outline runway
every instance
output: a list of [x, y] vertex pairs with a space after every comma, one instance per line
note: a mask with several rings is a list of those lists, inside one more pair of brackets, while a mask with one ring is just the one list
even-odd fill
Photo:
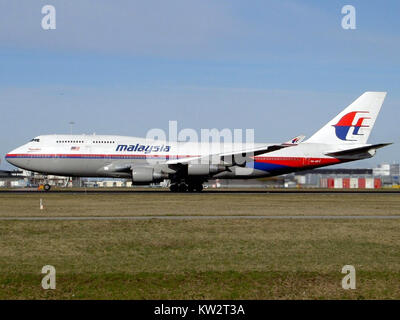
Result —
[[0, 194], [77, 194], [173, 194], [186, 195], [190, 196], [204, 194], [373, 194], [400, 194], [400, 189], [206, 189], [199, 193], [195, 192], [173, 193], [166, 189], [116, 189], [112, 190], [108, 189], [107, 190], [95, 189], [85, 189], [74, 189], [70, 190], [66, 189], [56, 190], [52, 190], [48, 192], [43, 191], [39, 191], [35, 189], [13, 189], [0, 190]]
[[317, 219], [328, 220], [370, 220], [383, 219], [387, 220], [394, 219], [400, 219], [400, 215], [364, 215], [356, 216], [358, 215], [349, 216], [327, 215], [322, 216], [320, 215], [295, 215], [287, 216], [289, 215], [275, 216], [225, 216], [221, 215], [217, 216], [191, 216], [185, 215], [187, 216], [72, 216], [56, 217], [52, 216], [30, 217], [0, 217], [0, 221], [69, 221], [102, 220], [208, 220], [241, 219], [272, 220], [276, 219], [285, 220], [313, 220]]

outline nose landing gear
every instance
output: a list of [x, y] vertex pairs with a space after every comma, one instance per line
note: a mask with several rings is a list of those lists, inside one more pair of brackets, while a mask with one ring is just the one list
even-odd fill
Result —
[[48, 184], [41, 184], [40, 186], [39, 184], [38, 190], [41, 191], [49, 192], [51, 188], [52, 187]]

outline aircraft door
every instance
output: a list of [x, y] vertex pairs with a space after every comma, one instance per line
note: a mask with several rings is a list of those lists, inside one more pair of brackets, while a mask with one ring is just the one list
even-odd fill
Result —
[[91, 141], [89, 140], [88, 140], [84, 142], [84, 145], [82, 155], [83, 156], [82, 160], [82, 165], [84, 170], [87, 171], [90, 169], [90, 163], [91, 163], [90, 159], [92, 158], [88, 157], [91, 155], [92, 151]]
[[310, 153], [306, 150], [303, 155], [303, 166], [305, 167], [310, 165]]

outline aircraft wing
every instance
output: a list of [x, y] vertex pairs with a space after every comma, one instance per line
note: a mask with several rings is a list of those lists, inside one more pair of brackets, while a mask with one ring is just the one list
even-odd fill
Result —
[[[257, 148], [243, 150], [226, 153], [212, 154], [205, 156], [190, 157], [182, 159], [175, 159], [167, 161], [168, 165], [180, 164], [199, 163], [221, 163], [228, 165], [244, 165], [245, 162], [252, 161], [251, 157], [256, 156], [262, 154], [273, 152], [278, 150], [292, 146], [295, 146], [295, 144], [290, 145], [288, 144], [278, 144], [276, 145], [270, 145]], [[238, 158], [241, 163], [237, 163]]]

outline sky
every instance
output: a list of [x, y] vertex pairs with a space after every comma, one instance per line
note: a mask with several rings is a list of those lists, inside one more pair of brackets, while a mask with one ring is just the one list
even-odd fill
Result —
[[[169, 121], [178, 120], [178, 129], [191, 128], [198, 130], [205, 128], [255, 129], [255, 142], [283, 142], [300, 134], [310, 136], [365, 91], [388, 91], [387, 97], [369, 140], [370, 143], [392, 142], [396, 144], [380, 150], [374, 158], [346, 165], [354, 167], [373, 167], [382, 162], [400, 162], [400, 34], [400, 1], [361, 1], [221, 0], [128, 0], [68, 0], [0, 0], [0, 157], [2, 170], [11, 168], [3, 158], [6, 153], [38, 135], [70, 132], [70, 121], [75, 122], [73, 133], [145, 136], [150, 129], [159, 128], [167, 131]], [[56, 30], [42, 30], [42, 8], [52, 4], [56, 10]], [[342, 7], [349, 4], [356, 8], [356, 29], [342, 29]]]

